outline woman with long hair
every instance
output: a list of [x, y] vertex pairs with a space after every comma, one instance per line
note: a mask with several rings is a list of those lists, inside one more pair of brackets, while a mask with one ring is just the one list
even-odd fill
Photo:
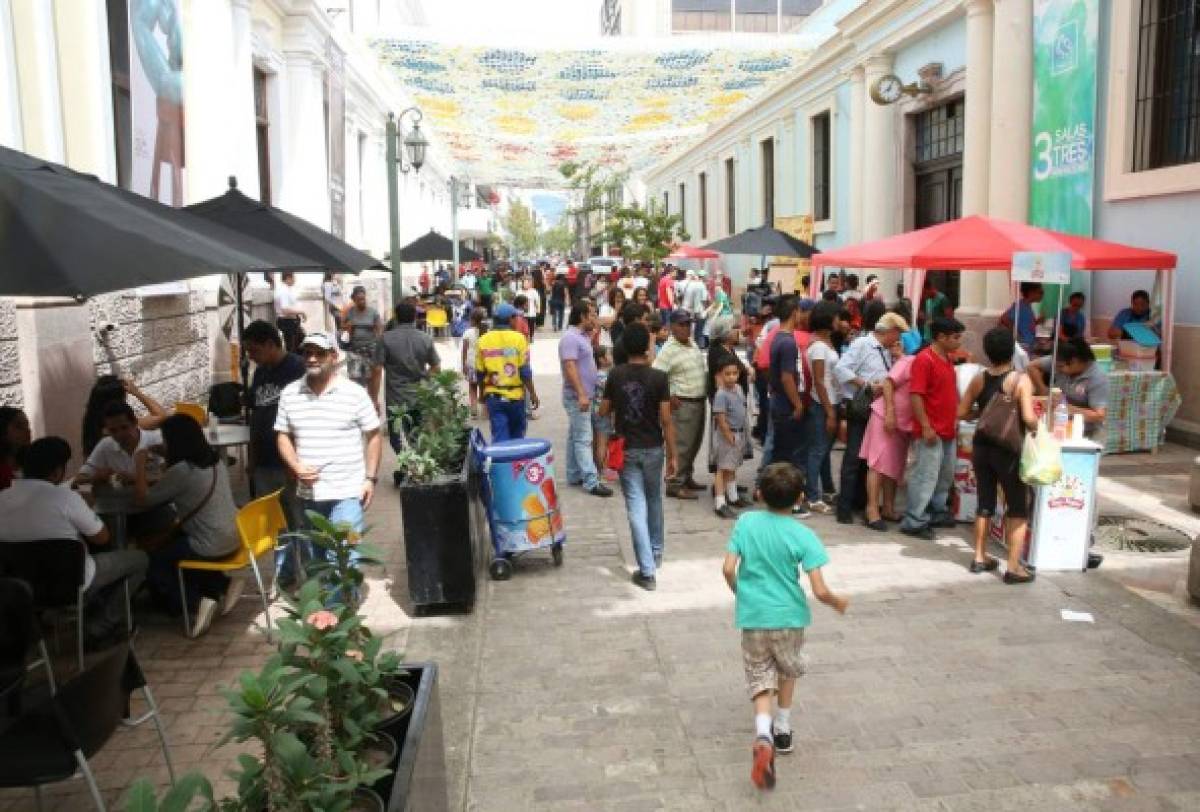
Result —
[[625, 292], [619, 287], [613, 285], [607, 292], [606, 301], [599, 306], [599, 319], [600, 328], [597, 332], [599, 336], [599, 345], [612, 348], [619, 338], [624, 326], [618, 318], [626, 302]]
[[128, 396], [132, 396], [141, 403], [148, 413], [138, 419], [138, 427], [144, 430], [158, 429], [170, 414], [155, 400], [143, 392], [132, 379], [123, 379], [111, 374], [105, 374], [98, 378], [89, 394], [82, 425], [81, 437], [84, 454], [89, 455], [104, 435], [103, 428], [103, 414], [108, 405], [115, 401], [125, 403]]
[[[236, 523], [236, 510], [226, 469], [217, 451], [209, 445], [200, 424], [183, 414], [167, 417], [161, 426], [166, 466], [161, 479], [151, 484], [147, 472], [150, 449], [135, 451], [134, 503], [140, 506], [173, 505], [181, 524], [177, 535], [160, 549], [151, 551], [147, 582], [158, 597], [175, 613], [181, 610], [183, 597], [179, 591], [176, 569], [179, 561], [186, 559], [221, 560], [237, 551], [241, 543]], [[189, 635], [196, 638], [208, 630], [218, 609], [226, 614], [242, 592], [242, 579], [231, 580], [222, 572], [187, 570], [184, 574], [189, 602], [196, 602], [193, 627]]]
[[634, 303], [643, 305], [648, 308], [652, 308], [647, 287], [642, 286], [634, 289], [632, 300]]
[[32, 442], [30, 423], [23, 410], [9, 406], [0, 406], [0, 489], [8, 488], [21, 468], [22, 455]]

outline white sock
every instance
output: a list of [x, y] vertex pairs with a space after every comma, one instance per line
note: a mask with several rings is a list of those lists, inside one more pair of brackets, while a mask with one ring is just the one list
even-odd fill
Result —
[[735, 502], [739, 500], [739, 495], [736, 482], [730, 482], [726, 488], [726, 497], [728, 501]]
[[714, 497], [714, 505], [715, 509], [719, 510], [726, 506], [726, 500], [724, 495], [719, 494]]
[[791, 708], [783, 708], [781, 707], [777, 709], [774, 720], [774, 729], [781, 733], [785, 733], [790, 732], [790, 722]]
[[771, 716], [768, 714], [756, 714], [755, 718], [756, 736], [770, 739], [772, 738], [771, 721]]

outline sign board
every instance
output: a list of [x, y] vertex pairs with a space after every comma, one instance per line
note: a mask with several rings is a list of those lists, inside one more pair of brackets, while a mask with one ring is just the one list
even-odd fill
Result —
[[[773, 256], [769, 258], [769, 281], [779, 283], [781, 290], [801, 292], [802, 278], [811, 272], [811, 260], [794, 257]], [[813, 244], [813, 219], [811, 214], [804, 215], [775, 216], [774, 228], [809, 244]]]
[[1032, 282], [1053, 285], [1068, 285], [1071, 280], [1071, 260], [1072, 256], [1070, 252], [1015, 252], [1013, 256], [1012, 271], [1012, 281], [1017, 282]]

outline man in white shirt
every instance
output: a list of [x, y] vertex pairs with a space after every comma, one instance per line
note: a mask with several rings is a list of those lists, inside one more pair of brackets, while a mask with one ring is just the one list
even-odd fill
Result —
[[[94, 545], [108, 545], [110, 538], [108, 530], [79, 494], [62, 485], [71, 455], [70, 445], [60, 437], [46, 437], [32, 443], [24, 456], [24, 478], [15, 480], [9, 488], [0, 492], [0, 543], [81, 538]], [[113, 550], [86, 556], [84, 582], [88, 606], [85, 612], [85, 639], [97, 646], [111, 641], [125, 630], [125, 604], [121, 583], [128, 578], [131, 594], [144, 579], [148, 561], [146, 554], [139, 550]]]
[[102, 415], [102, 423], [106, 436], [101, 439], [80, 469], [76, 477], [76, 483], [108, 483], [115, 475], [122, 484], [132, 484], [135, 471], [134, 455], [139, 449], [161, 446], [163, 441], [159, 430], [142, 430], [132, 409], [126, 402], [118, 401], [108, 405]]
[[296, 352], [303, 337], [301, 322], [306, 321], [306, 314], [300, 309], [297, 295], [294, 288], [295, 278], [293, 272], [284, 272], [281, 276], [281, 283], [275, 287], [273, 299], [277, 326], [283, 335], [285, 348], [290, 352]]

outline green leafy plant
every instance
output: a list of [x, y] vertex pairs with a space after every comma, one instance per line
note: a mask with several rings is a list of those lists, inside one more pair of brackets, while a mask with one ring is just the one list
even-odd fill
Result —
[[457, 474], [461, 468], [466, 449], [466, 439], [469, 433], [470, 410], [464, 402], [458, 373], [448, 370], [437, 373], [416, 386], [413, 395], [413, 410], [421, 416], [418, 424], [409, 424], [404, 414], [396, 410], [391, 416], [393, 427], [405, 437], [405, 443], [397, 456], [397, 470], [403, 474], [406, 482], [415, 484], [430, 483], [440, 476]]
[[690, 239], [679, 215], [666, 213], [655, 201], [650, 201], [646, 208], [631, 206], [617, 207], [609, 212], [605, 224], [605, 232], [602, 239], [621, 248], [622, 256], [658, 264], [671, 252], [673, 244]]
[[153, 784], [148, 779], [141, 779], [132, 785], [127, 795], [126, 812], [208, 812], [216, 807], [212, 785], [205, 775], [197, 772], [191, 772], [182, 776], [168, 789], [160, 800]]

